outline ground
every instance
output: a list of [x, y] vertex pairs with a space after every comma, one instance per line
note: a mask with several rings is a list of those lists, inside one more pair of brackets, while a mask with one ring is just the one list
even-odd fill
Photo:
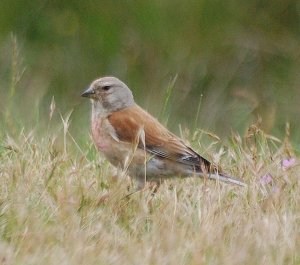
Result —
[[[300, 264], [300, 239], [299, 234], [300, 224], [299, 165], [287, 138], [281, 141], [266, 135], [257, 128], [253, 127], [245, 137], [235, 135], [217, 151], [210, 149], [206, 152], [233, 175], [241, 177], [248, 184], [247, 188], [194, 178], [184, 179], [171, 179], [162, 184], [154, 196], [150, 189], [127, 196], [134, 183], [128, 178], [118, 179], [112, 178], [110, 165], [97, 153], [92, 145], [85, 153], [72, 141], [67, 142], [64, 150], [60, 151], [55, 148], [55, 138], [22, 132], [17, 136], [4, 138], [0, 150], [1, 203], [0, 228], [1, 237], [0, 250], [1, 264], [177, 264]], [[193, 147], [201, 151], [201, 145]]]

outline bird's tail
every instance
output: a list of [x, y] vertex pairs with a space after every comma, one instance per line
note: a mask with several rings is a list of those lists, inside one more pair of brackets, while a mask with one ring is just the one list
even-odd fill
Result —
[[210, 162], [204, 158], [200, 156], [200, 164], [198, 174], [203, 177], [208, 177], [206, 178], [233, 184], [245, 187], [247, 187], [247, 184], [243, 182], [243, 181], [236, 178], [228, 175], [224, 173], [222, 169], [216, 165]]
[[236, 178], [234, 178], [234, 177], [219, 173], [208, 173], [208, 178], [211, 179], [218, 180], [223, 182], [235, 184], [240, 186], [247, 187], [247, 184], [243, 182], [243, 181]]

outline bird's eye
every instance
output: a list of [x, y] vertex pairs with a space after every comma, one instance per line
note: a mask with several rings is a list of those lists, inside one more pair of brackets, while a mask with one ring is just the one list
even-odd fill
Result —
[[108, 86], [104, 86], [103, 85], [102, 90], [107, 91], [112, 87]]

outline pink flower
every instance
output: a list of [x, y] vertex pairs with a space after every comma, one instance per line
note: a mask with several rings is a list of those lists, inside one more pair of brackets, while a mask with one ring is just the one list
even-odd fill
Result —
[[273, 178], [271, 174], [269, 173], [266, 174], [261, 177], [259, 182], [264, 185], [269, 184], [273, 181]]
[[289, 159], [284, 159], [282, 162], [282, 166], [283, 170], [286, 170], [294, 166], [296, 162], [296, 159], [294, 158], [287, 158]]
[[280, 192], [280, 188], [278, 186], [274, 186], [272, 189], [272, 192], [275, 193], [279, 193]]

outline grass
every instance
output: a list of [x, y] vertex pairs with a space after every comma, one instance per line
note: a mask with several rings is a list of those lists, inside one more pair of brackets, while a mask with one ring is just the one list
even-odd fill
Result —
[[[284, 160], [295, 157], [290, 141], [290, 130], [288, 125], [285, 139], [281, 140], [266, 134], [260, 128], [259, 123], [252, 125], [245, 136], [235, 134], [226, 142], [221, 142], [219, 136], [197, 129], [190, 131], [181, 128], [180, 133], [200, 153], [222, 166], [226, 172], [243, 179], [249, 186], [245, 188], [195, 178], [183, 179], [174, 179], [164, 182], [154, 196], [147, 190], [128, 196], [128, 187], [133, 185], [129, 178], [114, 179], [111, 166], [99, 155], [89, 139], [74, 138], [70, 132], [72, 111], [64, 115], [57, 109], [54, 99], [50, 102], [49, 119], [30, 129], [24, 129], [18, 124], [14, 123], [18, 107], [14, 97], [18, 88], [18, 82], [11, 82], [10, 95], [7, 99], [7, 105], [1, 117], [0, 146], [0, 264], [7, 264], [270, 264], [300, 264], [300, 258], [300, 203], [299, 187], [300, 183], [299, 160], [288, 168], [281, 166]], [[173, 82], [168, 88], [163, 112], [166, 118]], [[17, 63], [12, 63], [14, 75], [21, 76]], [[263, 176], [271, 176], [271, 180], [265, 181]], [[55, 122], [55, 118], [60, 120], [60, 127]], [[84, 133], [88, 136], [88, 128]]]
[[[4, 264], [141, 264], [223, 264], [299, 264], [300, 260], [299, 250], [300, 246], [299, 230], [300, 224], [299, 166], [295, 165], [289, 169], [282, 168], [281, 161], [293, 153], [287, 139], [281, 142], [266, 135], [254, 125], [244, 138], [234, 134], [227, 145], [220, 148], [220, 152], [213, 152], [213, 146], [208, 148], [207, 153], [233, 174], [242, 177], [249, 184], [249, 188], [244, 188], [192, 178], [184, 180], [176, 179], [166, 181], [153, 197], [150, 191], [139, 192], [127, 197], [127, 187], [132, 184], [128, 178], [117, 180], [111, 177], [111, 167], [87, 144], [86, 153], [79, 152], [73, 141], [69, 142], [67, 148], [62, 151], [55, 150], [55, 139], [51, 136], [39, 137], [32, 133], [27, 134], [23, 132], [13, 138], [8, 136], [2, 140], [0, 152], [1, 202], [0, 215], [0, 258]], [[259, 179], [268, 172], [274, 177], [270, 184], [260, 184]], [[203, 151], [205, 147], [198, 145], [198, 149]]]

